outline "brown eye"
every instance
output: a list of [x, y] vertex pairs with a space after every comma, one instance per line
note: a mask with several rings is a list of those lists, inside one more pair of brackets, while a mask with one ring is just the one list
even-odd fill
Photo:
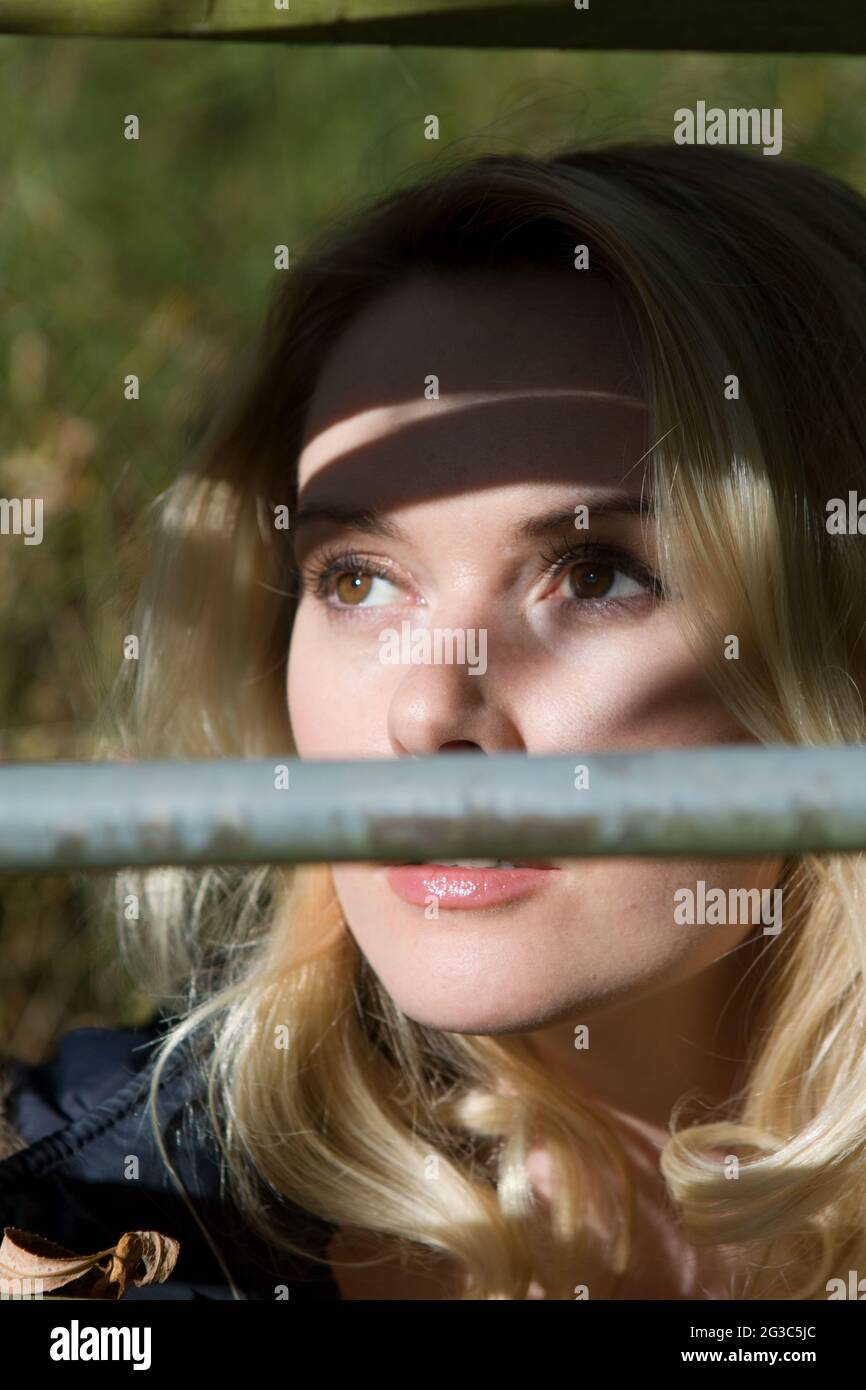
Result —
[[345, 573], [338, 576], [335, 586], [335, 593], [340, 601], [348, 605], [356, 605], [361, 603], [368, 595], [372, 586], [373, 575], [356, 572], [354, 573]]
[[613, 577], [617, 572], [613, 565], [593, 561], [575, 565], [569, 572], [569, 584], [577, 598], [586, 598], [605, 597], [613, 582]]

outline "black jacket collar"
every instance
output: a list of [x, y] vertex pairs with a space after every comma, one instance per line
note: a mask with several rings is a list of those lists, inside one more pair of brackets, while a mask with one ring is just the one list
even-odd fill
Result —
[[[205, 1110], [183, 1045], [166, 1068], [158, 1096], [162, 1138], [196, 1212], [220, 1250], [235, 1285], [235, 1293], [164, 1164], [152, 1132], [147, 1104], [155, 1044], [166, 1026], [159, 1020], [142, 1029], [78, 1029], [63, 1036], [53, 1059], [40, 1067], [14, 1062], [7, 1065], [9, 1120], [27, 1146], [0, 1162], [0, 1227], [15, 1226], [46, 1237], [84, 1255], [114, 1245], [126, 1230], [156, 1230], [181, 1242], [176, 1269], [164, 1284], [131, 1289], [124, 1298], [296, 1299], [341, 1297], [328, 1266], [296, 1260], [251, 1233], [221, 1186], [217, 1143], [204, 1118]], [[289, 1207], [294, 1238], [307, 1249], [321, 1255], [334, 1228], [296, 1207]]]

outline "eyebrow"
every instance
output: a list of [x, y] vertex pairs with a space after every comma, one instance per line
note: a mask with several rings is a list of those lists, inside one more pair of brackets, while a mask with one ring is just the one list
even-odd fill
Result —
[[[358, 509], [337, 504], [300, 507], [295, 518], [296, 527], [322, 522], [328, 522], [367, 534], [380, 536], [399, 541], [408, 540], [405, 531], [383, 513], [371, 508]], [[575, 512], [574, 507], [568, 509], [560, 508], [525, 519], [511, 528], [510, 539], [515, 542], [540, 538], [554, 530], [573, 525]], [[590, 518], [617, 514], [651, 516], [654, 512], [653, 500], [644, 496], [639, 498], [623, 494], [604, 494], [594, 502], [590, 500], [586, 502]]]
[[[590, 521], [594, 518], [611, 515], [636, 515], [647, 517], [654, 515], [654, 506], [651, 498], [618, 495], [586, 502]], [[570, 509], [559, 509], [527, 519], [512, 528], [511, 537], [514, 541], [540, 538], [554, 530], [574, 526], [575, 508]]]
[[328, 522], [369, 534], [379, 535], [398, 540], [406, 539], [403, 530], [380, 512], [373, 509], [357, 509], [335, 504], [331, 505], [300, 507], [296, 513], [295, 522], [296, 527], [313, 524], [317, 522]]

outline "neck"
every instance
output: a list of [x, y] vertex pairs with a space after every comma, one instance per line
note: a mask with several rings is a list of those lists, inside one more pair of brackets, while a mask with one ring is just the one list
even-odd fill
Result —
[[755, 990], [748, 967], [754, 958], [752, 945], [746, 942], [697, 974], [656, 993], [580, 1019], [589, 1028], [586, 1048], [575, 1048], [575, 1019], [526, 1034], [533, 1055], [579, 1096], [603, 1106], [639, 1126], [667, 1133], [673, 1105], [687, 1093], [699, 1103], [713, 1107], [728, 1103], [745, 1080], [749, 1048], [750, 997]]

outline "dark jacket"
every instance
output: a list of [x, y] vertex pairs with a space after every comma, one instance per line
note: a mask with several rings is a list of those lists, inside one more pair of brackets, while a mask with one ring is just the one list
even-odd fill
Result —
[[[39, 1066], [9, 1060], [0, 1069], [3, 1117], [23, 1146], [0, 1161], [0, 1228], [17, 1227], [48, 1238], [82, 1255], [112, 1247], [126, 1231], [153, 1230], [178, 1239], [181, 1248], [174, 1270], [164, 1283], [130, 1288], [123, 1299], [234, 1299], [234, 1294], [204, 1235], [180, 1196], [153, 1137], [147, 1105], [153, 1045], [166, 1027], [159, 1020], [142, 1029], [81, 1028], [64, 1034], [51, 1061]], [[209, 1126], [191, 1138], [193, 1118], [204, 1115], [202, 1098], [183, 1046], [166, 1069], [158, 1099], [161, 1135], [192, 1203], [226, 1262], [241, 1298], [274, 1300], [276, 1286], [287, 1286], [290, 1299], [340, 1299], [340, 1293], [328, 1266], [294, 1259], [252, 1234], [220, 1187], [217, 1144]], [[305, 1248], [322, 1254], [334, 1228], [296, 1207], [287, 1206], [293, 1237]]]

